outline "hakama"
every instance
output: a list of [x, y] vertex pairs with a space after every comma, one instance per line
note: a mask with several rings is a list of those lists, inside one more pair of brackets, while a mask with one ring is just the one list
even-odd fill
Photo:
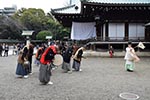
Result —
[[127, 71], [133, 71], [134, 69], [134, 61], [132, 60], [126, 60], [125, 67]]
[[27, 72], [22, 64], [19, 63], [17, 64], [16, 75], [20, 75], [23, 76], [27, 75]]
[[71, 67], [75, 69], [75, 71], [79, 71], [80, 69], [80, 61], [78, 61], [74, 59], [73, 62], [73, 66]]
[[51, 64], [50, 66], [42, 64], [40, 65], [39, 74], [39, 79], [41, 83], [46, 84], [50, 81], [51, 71], [52, 67], [51, 69]]
[[64, 62], [63, 61], [62, 68], [62, 69], [66, 71], [66, 72], [71, 71], [71, 68], [70, 63]]

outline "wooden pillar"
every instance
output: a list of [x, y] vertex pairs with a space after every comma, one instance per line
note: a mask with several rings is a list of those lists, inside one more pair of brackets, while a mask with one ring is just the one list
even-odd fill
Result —
[[124, 43], [123, 46], [123, 51], [125, 51], [125, 47], [126, 48]]
[[103, 37], [102, 32], [102, 27], [103, 29], [102, 25], [103, 26], [101, 22], [100, 21], [99, 27], [99, 31], [98, 29], [99, 33], [99, 37], [98, 35], [100, 41], [101, 39], [102, 41], [102, 35]]
[[146, 41], [150, 41], [150, 27], [146, 27], [145, 30], [145, 39]]
[[101, 40], [102, 38], [102, 26], [100, 21], [98, 21], [100, 20], [96, 21], [96, 30], [97, 40]]
[[105, 25], [101, 24], [101, 39], [103, 42], [104, 38], [103, 40], [104, 36], [103, 38], [104, 35], [103, 30], [103, 26]]
[[127, 41], [128, 41], [129, 37], [129, 23], [127, 22], [125, 22], [125, 35], [124, 40]]
[[147, 42], [147, 26], [145, 29], [145, 38], [144, 38]]
[[105, 40], [108, 41], [109, 39], [108, 34], [109, 36], [109, 23], [107, 21], [105, 24]]

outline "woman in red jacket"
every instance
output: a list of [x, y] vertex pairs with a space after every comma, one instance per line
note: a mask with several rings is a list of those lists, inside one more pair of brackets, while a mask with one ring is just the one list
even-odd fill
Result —
[[54, 56], [56, 53], [56, 47], [52, 45], [53, 46], [49, 46], [44, 52], [41, 57], [40, 62], [41, 63], [39, 71], [39, 79], [41, 83], [45, 85], [48, 84], [53, 84], [50, 80], [52, 65], [51, 64], [54, 58]]

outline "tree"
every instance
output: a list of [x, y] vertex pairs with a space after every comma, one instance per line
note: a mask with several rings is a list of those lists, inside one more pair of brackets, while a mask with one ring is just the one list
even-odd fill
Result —
[[45, 31], [41, 31], [36, 35], [36, 39], [43, 40], [47, 39], [46, 38], [46, 36], [52, 36], [52, 33], [50, 31], [44, 30]]
[[45, 26], [46, 21], [47, 23], [48, 17], [47, 18], [43, 10], [41, 9], [31, 8], [27, 9], [23, 8], [19, 10], [18, 11], [14, 16], [15, 18], [19, 19], [21, 23], [25, 26], [25, 30], [34, 30], [34, 34], [33, 34], [32, 38], [35, 39], [36, 34], [41, 31], [44, 30]]
[[60, 28], [59, 32], [56, 33], [55, 36], [56, 34], [56, 39], [59, 40], [64, 40], [64, 37], [69, 37], [70, 34], [68, 33], [70, 33], [68, 28], [66, 28], [60, 27]]
[[15, 21], [12, 17], [4, 16], [0, 16], [0, 24], [1, 22], [0, 27], [0, 38], [3, 39], [9, 39], [7, 38], [12, 39], [23, 39], [23, 37], [21, 35], [23, 26], [16, 20]]
[[42, 33], [44, 29], [45, 30], [49, 32], [51, 32], [51, 33], [53, 37], [53, 39], [63, 39], [63, 34], [61, 33], [68, 33], [70, 32], [66, 32], [62, 31], [67, 28], [65, 28], [55, 20], [54, 20], [52, 15], [49, 13], [46, 15], [42, 9], [28, 8], [30, 9], [21, 8], [23, 9], [18, 10], [18, 11], [14, 16], [14, 18], [19, 20], [24, 26], [26, 28], [23, 30], [34, 30], [33, 36], [30, 38], [35, 39], [39, 39], [38, 35], [36, 38], [36, 35], [40, 33], [41, 35], [41, 31]]
[[67, 28], [64, 28], [61, 24], [56, 21], [54, 21], [54, 20], [50, 18], [50, 20], [49, 18], [46, 24], [46, 29], [50, 31], [51, 31], [52, 35], [54, 40], [63, 40], [64, 37], [68, 37], [69, 35], [69, 31], [71, 31]]

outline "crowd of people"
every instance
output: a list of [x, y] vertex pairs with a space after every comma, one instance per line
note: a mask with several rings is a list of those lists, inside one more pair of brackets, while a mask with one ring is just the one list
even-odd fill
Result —
[[[10, 54], [14, 55], [18, 55], [19, 51], [26, 45], [23, 43], [19, 43], [11, 45], [9, 45], [6, 43], [0, 43], [0, 57], [8, 57], [9, 54], [9, 50], [10, 52], [12, 49], [12, 53]], [[10, 49], [11, 49], [11, 50], [10, 51]]]
[[0, 44], [0, 56], [3, 57], [7, 57], [8, 55], [9, 48], [8, 44]]
[[[55, 59], [55, 55], [57, 54], [61, 55], [62, 59], [63, 59], [63, 63], [61, 64], [62, 68], [63, 71], [67, 73], [72, 73], [72, 69], [76, 71], [81, 71], [80, 65], [83, 53], [84, 47], [79, 47], [76, 45], [69, 45], [65, 43], [57, 44], [58, 43], [53, 43], [49, 45], [41, 44], [37, 49], [37, 51], [35, 55], [35, 64], [36, 62], [37, 66], [41, 66], [39, 68], [39, 80], [42, 84], [46, 85], [47, 84], [53, 84], [50, 80], [50, 78], [52, 74], [52, 70], [57, 67], [59, 67], [52, 63]], [[32, 59], [34, 47], [31, 43], [26, 45], [20, 50], [20, 51], [18, 55], [18, 62], [16, 70], [16, 73], [17, 77], [26, 78], [28, 78], [30, 74], [32, 74], [33, 73], [32, 68]], [[71, 67], [71, 58], [73, 58], [73, 64]]]
[[[55, 59], [55, 55], [58, 54], [62, 56], [63, 62], [61, 65], [62, 69], [65, 73], [72, 73], [73, 69], [75, 71], [82, 71], [81, 67], [80, 69], [82, 58], [86, 58], [84, 57], [83, 56], [83, 52], [85, 49], [85, 47], [80, 46], [80, 47], [75, 44], [73, 45], [69, 45], [66, 43], [62, 43], [60, 44], [52, 42], [52, 43], [48, 45], [46, 44], [42, 44], [39, 46], [37, 46], [37, 51], [35, 55], [35, 61], [34, 61], [37, 66], [39, 66], [39, 80], [42, 84], [46, 85], [47, 84], [53, 84], [53, 82], [51, 82], [50, 78], [52, 74], [52, 70], [59, 66], [57, 66], [53, 63]], [[22, 78], [27, 78], [33, 73], [32, 66], [32, 60], [34, 53], [34, 45], [30, 43], [25, 45], [16, 44], [18, 45], [13, 45], [13, 54], [17, 54], [18, 56], [17, 62], [16, 73], [17, 77]], [[128, 42], [128, 46], [126, 49], [126, 53], [124, 59], [126, 60], [125, 65], [125, 69], [130, 72], [133, 72], [134, 68], [134, 62], [136, 62], [140, 60], [136, 54], [134, 49], [132, 46], [132, 42]], [[8, 56], [8, 54], [9, 48], [7, 44], [0, 44], [0, 56], [2, 56], [2, 52], [4, 52], [4, 56]], [[114, 52], [114, 50], [112, 46], [110, 46], [109, 51], [110, 56], [112, 59]], [[72, 66], [71, 63], [71, 57], [73, 60]]]

